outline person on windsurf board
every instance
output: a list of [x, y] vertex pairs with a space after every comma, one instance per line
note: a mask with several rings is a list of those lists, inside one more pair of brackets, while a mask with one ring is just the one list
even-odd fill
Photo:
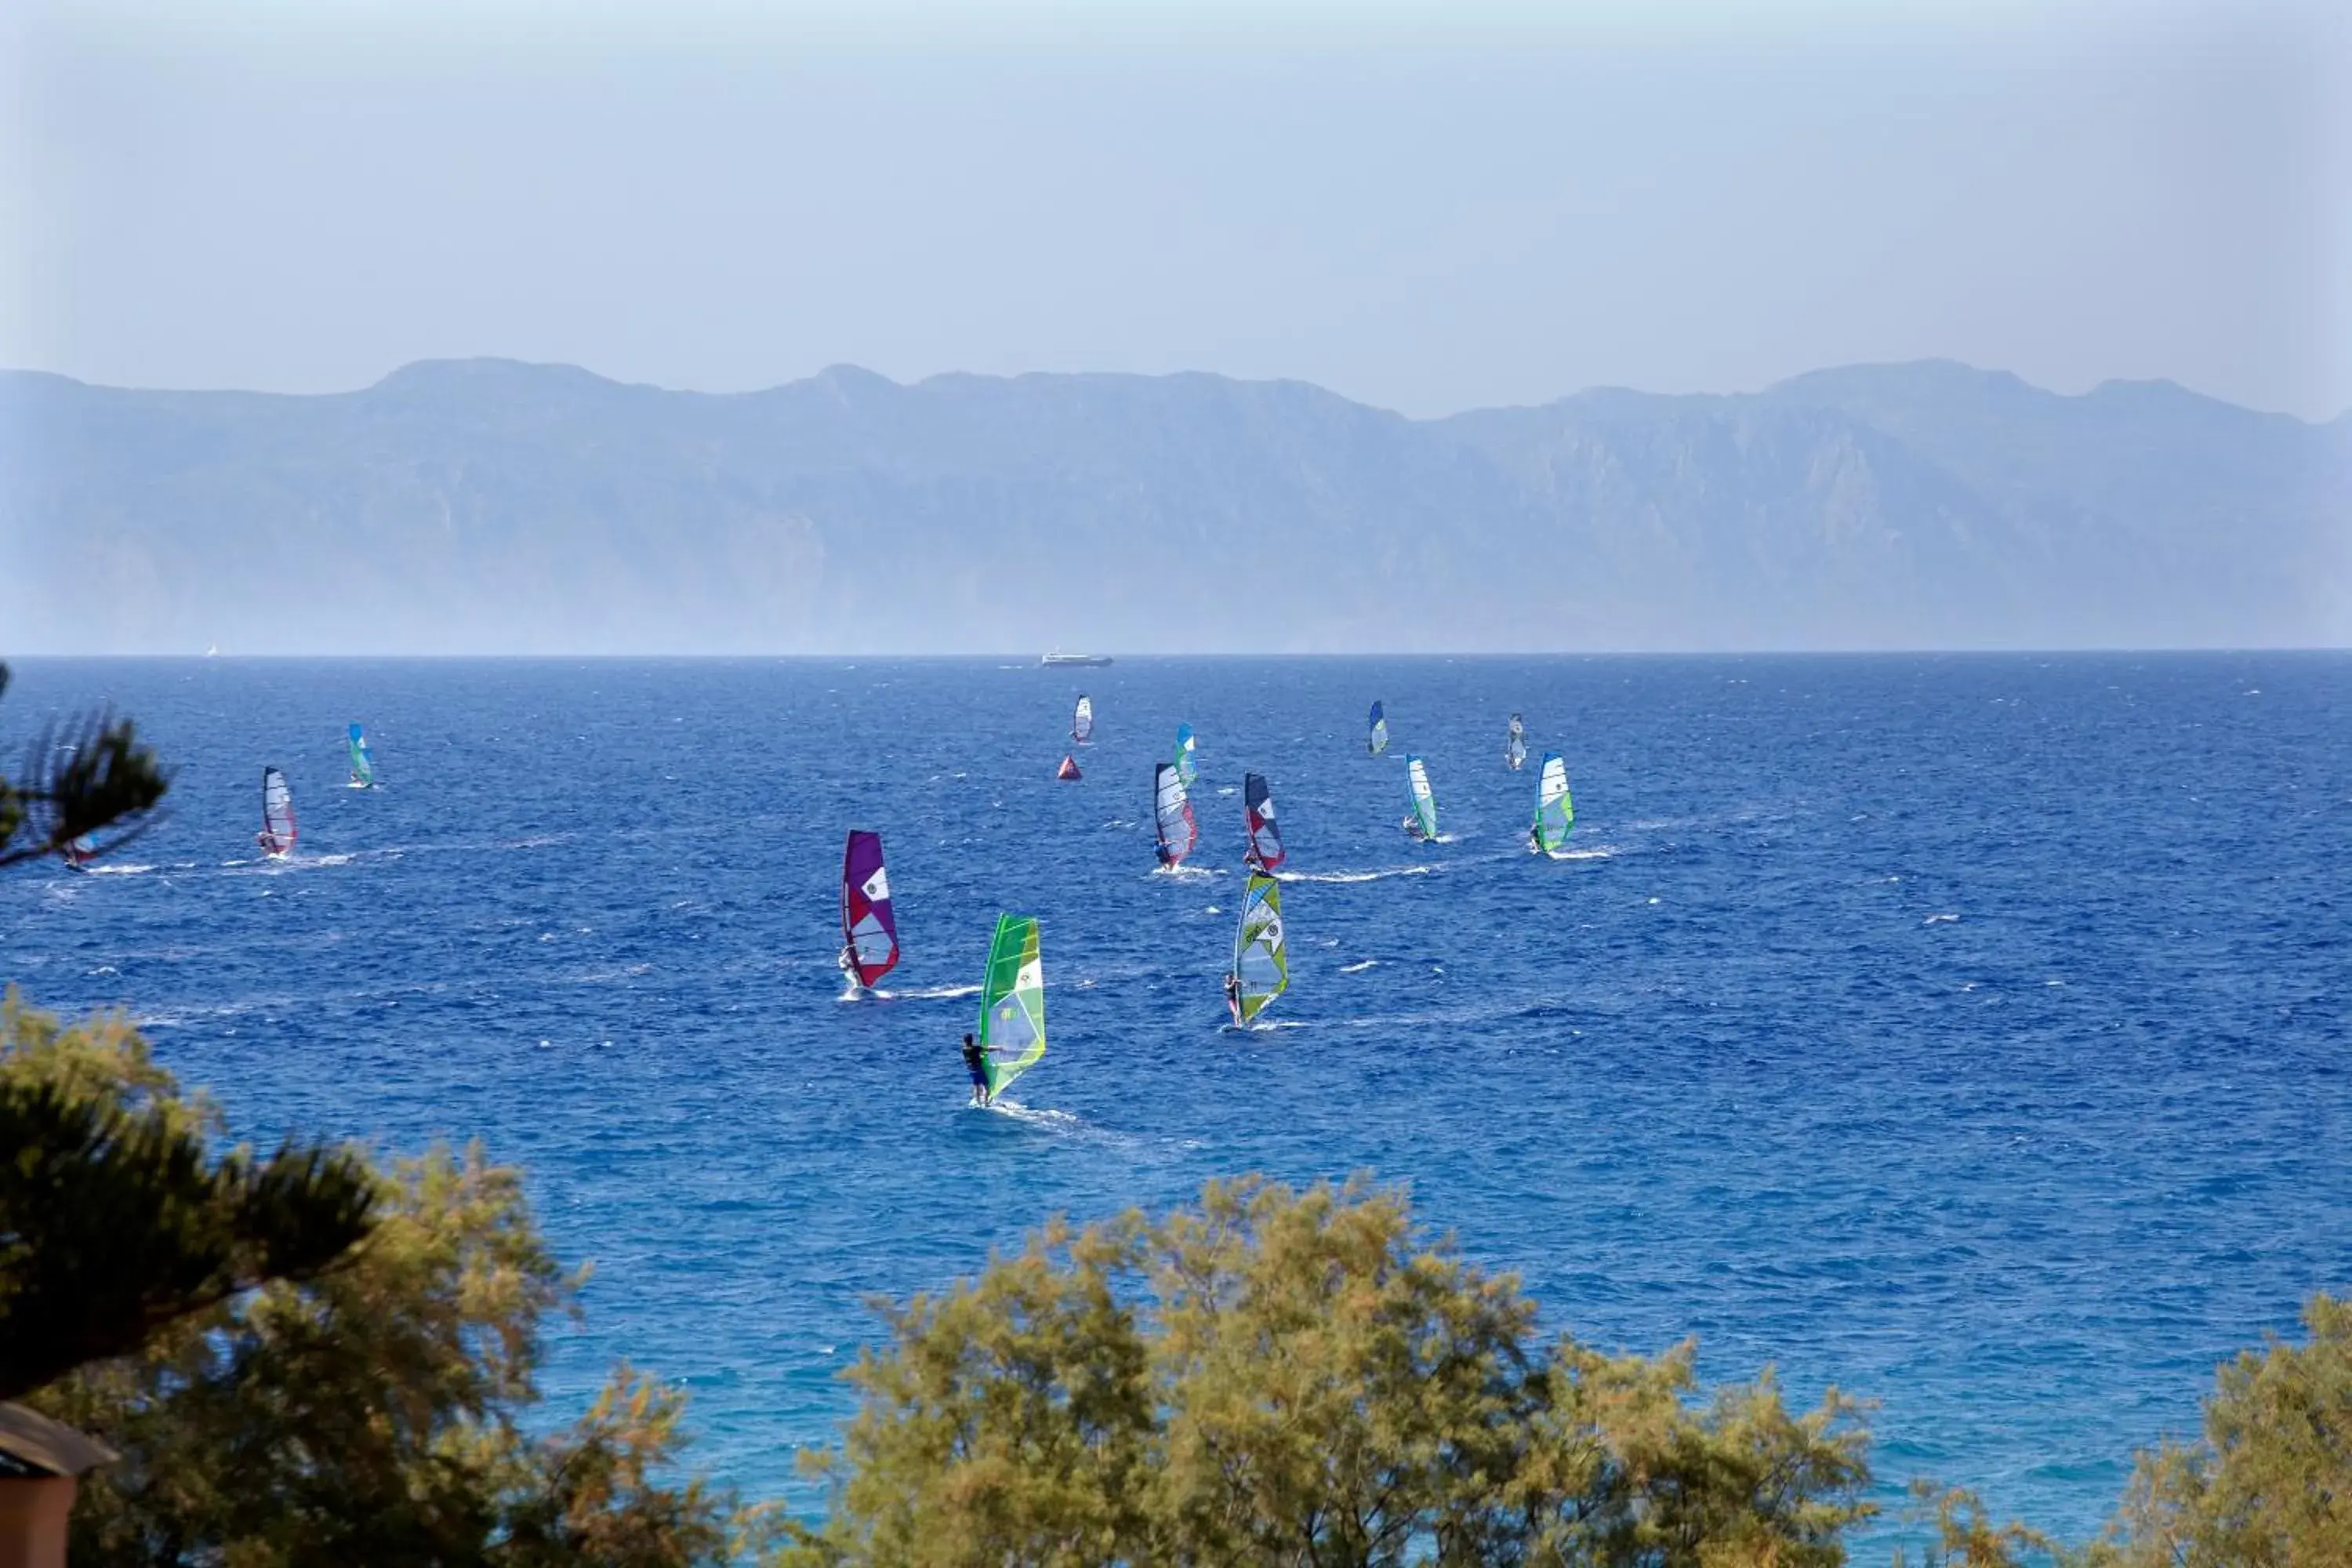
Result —
[[1044, 987], [1038, 922], [1034, 917], [1001, 914], [992, 942], [980, 999], [979, 1029], [963, 1037], [963, 1057], [974, 1087], [973, 1105], [986, 1107], [1044, 1057], [1046, 1049]]
[[985, 1055], [971, 1032], [962, 1036], [961, 1055], [972, 1085], [971, 1105], [984, 1108], [989, 1102], [991, 1093]]

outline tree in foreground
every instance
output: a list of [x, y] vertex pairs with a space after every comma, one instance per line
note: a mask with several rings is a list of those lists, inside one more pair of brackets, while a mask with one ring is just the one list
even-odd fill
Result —
[[[478, 1151], [439, 1152], [387, 1168], [340, 1154], [367, 1198], [368, 1233], [323, 1268], [220, 1292], [202, 1309], [179, 1314], [110, 1358], [88, 1361], [29, 1395], [27, 1404], [104, 1441], [122, 1460], [86, 1478], [72, 1520], [74, 1562], [88, 1564], [408, 1563], [535, 1568], [535, 1564], [669, 1565], [723, 1561], [742, 1521], [700, 1481], [673, 1479], [680, 1400], [621, 1368], [593, 1410], [566, 1433], [534, 1439], [520, 1426], [536, 1395], [541, 1318], [572, 1306], [577, 1279], [560, 1269], [531, 1221], [517, 1172], [490, 1165]], [[73, 1101], [190, 1135], [218, 1133], [218, 1111], [203, 1097], [183, 1095], [129, 1027], [108, 1020], [65, 1028], [11, 1002], [0, 1047], [0, 1089], [26, 1083], [65, 1091]], [[100, 1252], [107, 1234], [58, 1216], [14, 1263], [44, 1276], [52, 1252]]]
[[1057, 1223], [972, 1280], [890, 1312], [893, 1343], [850, 1373], [864, 1400], [839, 1454], [815, 1463], [833, 1483], [829, 1517], [799, 1531], [786, 1563], [919, 1565], [1169, 1563], [1834, 1564], [1844, 1529], [1870, 1513], [1864, 1432], [1834, 1392], [1811, 1412], [1791, 1413], [1769, 1376], [1697, 1403], [1689, 1346], [1655, 1359], [1606, 1356], [1567, 1339], [1544, 1343], [1514, 1279], [1483, 1273], [1416, 1228], [1402, 1196], [1357, 1184], [1297, 1191], [1252, 1179], [1206, 1187], [1198, 1208], [1152, 1222], [1136, 1215], [1079, 1231]]
[[2352, 1563], [2352, 1303], [2323, 1294], [2314, 1298], [2303, 1314], [2309, 1339], [2300, 1345], [2273, 1341], [2262, 1352], [2245, 1352], [2220, 1368], [2215, 1391], [2205, 1403], [2202, 1439], [2195, 1443], [2168, 1442], [2141, 1454], [2125, 1500], [2105, 1537], [2087, 1555], [2092, 1568], [2342, 1568]]
[[[131, 721], [101, 712], [44, 730], [28, 752], [16, 778], [0, 775], [0, 868], [58, 854], [79, 840], [89, 843], [89, 855], [103, 854], [136, 835], [169, 786], [152, 751], [138, 742]], [[0, 663], [0, 695], [10, 683], [7, 667]]]
[[369, 1233], [379, 1184], [354, 1152], [289, 1142], [265, 1161], [238, 1149], [214, 1155], [217, 1121], [206, 1104], [179, 1099], [128, 1026], [105, 1019], [69, 1031], [22, 1005], [12, 989], [0, 1003], [0, 1398], [15, 1398], [89, 1362], [131, 1353], [168, 1328], [270, 1279], [311, 1280], [329, 1269]]

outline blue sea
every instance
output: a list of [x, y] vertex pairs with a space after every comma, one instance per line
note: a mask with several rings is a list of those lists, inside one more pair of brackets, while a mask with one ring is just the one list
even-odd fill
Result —
[[[1481, 1263], [1518, 1271], [1551, 1325], [1604, 1347], [1654, 1351], [1696, 1334], [1705, 1375], [1746, 1378], [1769, 1363], [1807, 1399], [1829, 1383], [1876, 1403], [1879, 1471], [1978, 1486], [1994, 1509], [2079, 1539], [2104, 1517], [2137, 1446], [2192, 1427], [2217, 1361], [2293, 1324], [2311, 1291], [2352, 1286], [2352, 656], [2254, 655], [1136, 660], [1079, 671], [1000, 661], [23, 661], [0, 718], [11, 756], [51, 710], [114, 702], [177, 769], [167, 820], [93, 876], [39, 866], [0, 875], [0, 973], [52, 1010], [127, 1007], [182, 1079], [216, 1091], [242, 1137], [349, 1134], [391, 1152], [476, 1137], [527, 1170], [540, 1215], [567, 1260], [593, 1262], [583, 1325], [557, 1329], [547, 1382], [553, 1416], [574, 1415], [623, 1355], [691, 1391], [696, 1461], [754, 1494], [809, 1502], [791, 1463], [853, 1409], [837, 1373], [879, 1331], [868, 1301], [943, 1286], [1045, 1217], [1181, 1203], [1207, 1178], [1245, 1172], [1409, 1183], [1420, 1215]], [[1052, 1049], [1000, 1114], [969, 1110], [959, 1056], [993, 920], [1005, 909], [1041, 918]], [[1239, 893], [1244, 769], [1269, 775], [1287, 840], [1293, 986], [1256, 1034], [1227, 1031], [1221, 991]], [[905, 957], [880, 1003], [845, 1005], [834, 960], [841, 841], [853, 826], [884, 834]], [[1180, 721], [1199, 731], [1201, 851], [1179, 876], [1155, 873], [1149, 788]], [[1536, 774], [1501, 763], [1510, 710], [1571, 770], [1577, 856], [1554, 863], [1524, 851]], [[289, 864], [255, 859], [263, 764], [289, 773], [303, 833]], [[1427, 759], [1444, 837], [1424, 846], [1401, 833], [1407, 754]], [[1079, 784], [1054, 782], [1081, 689], [1099, 716]], [[347, 790], [341, 731], [356, 719], [371, 734], [383, 787]], [[1395, 738], [1377, 760], [1362, 745], [1375, 697]]]

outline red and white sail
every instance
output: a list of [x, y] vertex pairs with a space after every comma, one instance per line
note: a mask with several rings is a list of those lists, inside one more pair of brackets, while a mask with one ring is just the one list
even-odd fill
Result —
[[877, 833], [855, 829], [847, 835], [841, 884], [841, 917], [844, 966], [862, 986], [871, 987], [898, 962], [899, 952], [881, 841]]

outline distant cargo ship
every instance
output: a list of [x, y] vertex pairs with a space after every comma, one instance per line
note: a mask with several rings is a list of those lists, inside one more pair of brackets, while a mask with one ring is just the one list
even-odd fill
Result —
[[1097, 655], [1051, 652], [1043, 656], [1041, 662], [1045, 667], [1092, 667], [1108, 666], [1113, 662], [1111, 657]]

